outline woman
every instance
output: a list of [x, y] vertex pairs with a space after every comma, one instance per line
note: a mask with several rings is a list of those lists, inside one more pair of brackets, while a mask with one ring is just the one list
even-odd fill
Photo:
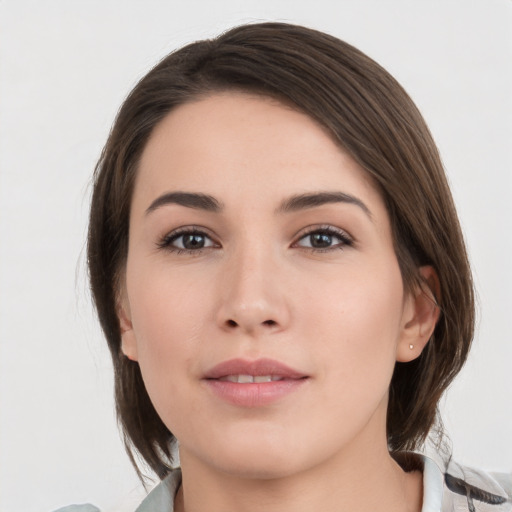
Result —
[[[511, 510], [511, 478], [465, 470], [445, 457], [442, 468], [417, 453], [436, 424], [438, 399], [465, 362], [473, 335], [474, 305], [471, 275], [459, 224], [437, 150], [423, 119], [405, 92], [385, 70], [354, 48], [326, 34], [287, 24], [270, 23], [237, 27], [214, 40], [194, 43], [168, 56], [142, 79], [123, 104], [97, 167], [91, 210], [88, 251], [91, 285], [98, 312], [114, 361], [117, 409], [132, 463], [137, 455], [163, 480], [141, 505], [138, 511], [336, 510]], [[181, 469], [173, 469], [173, 447], [178, 442]]]

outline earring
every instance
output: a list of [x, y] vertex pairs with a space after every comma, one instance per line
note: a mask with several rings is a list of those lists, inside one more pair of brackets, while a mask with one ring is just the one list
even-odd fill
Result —
[[409, 347], [411, 350], [415, 347], [414, 346], [413, 344], [410, 344]]

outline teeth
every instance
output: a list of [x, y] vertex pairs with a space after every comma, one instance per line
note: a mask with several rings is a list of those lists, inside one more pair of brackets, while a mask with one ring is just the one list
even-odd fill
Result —
[[283, 380], [283, 378], [279, 376], [266, 375], [264, 376], [255, 376], [249, 375], [242, 374], [238, 375], [229, 375], [218, 379], [222, 381], [227, 381], [235, 383], [264, 383], [276, 381]]
[[271, 382], [272, 381], [272, 377], [270, 376], [254, 376], [253, 380], [254, 380], [255, 383]]

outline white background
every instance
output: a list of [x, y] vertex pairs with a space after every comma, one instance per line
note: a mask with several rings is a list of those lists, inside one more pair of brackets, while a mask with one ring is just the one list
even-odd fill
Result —
[[107, 511], [118, 508], [138, 483], [120, 443], [113, 412], [111, 366], [105, 346], [92, 313], [84, 268], [84, 241], [92, 170], [119, 104], [135, 83], [163, 55], [186, 42], [214, 35], [236, 24], [259, 20], [291, 21], [327, 31], [359, 47], [386, 67], [402, 83], [422, 110], [437, 140], [450, 179], [471, 254], [480, 301], [479, 328], [472, 357], [441, 407], [457, 458], [466, 463], [499, 470], [512, 470], [512, 334], [512, 0], [372, 0], [142, 1], [0, 0], [0, 481], [0, 512], [48, 511], [68, 503], [90, 501]]

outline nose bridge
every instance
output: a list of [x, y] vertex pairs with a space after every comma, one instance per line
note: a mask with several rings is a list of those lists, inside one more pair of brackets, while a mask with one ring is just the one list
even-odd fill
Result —
[[279, 257], [271, 243], [259, 243], [254, 239], [239, 241], [236, 247], [226, 261], [225, 280], [221, 285], [223, 289], [220, 294], [223, 298], [219, 310], [219, 322], [223, 328], [243, 330], [251, 333], [257, 330], [263, 330], [283, 328], [287, 323], [289, 314], [279, 275]]

